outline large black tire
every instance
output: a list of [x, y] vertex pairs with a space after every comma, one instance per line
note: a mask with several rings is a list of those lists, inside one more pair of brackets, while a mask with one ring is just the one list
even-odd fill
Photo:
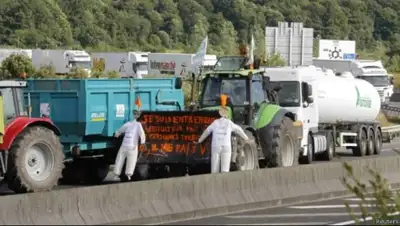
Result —
[[110, 165], [103, 161], [99, 160], [93, 160], [93, 162], [92, 162], [87, 166], [85, 182], [91, 185], [97, 185], [102, 183], [107, 177], [109, 173]]
[[335, 156], [335, 147], [336, 147], [333, 134], [332, 132], [328, 132], [327, 135], [326, 140], [327, 138], [327, 148], [322, 154], [322, 159], [326, 161], [332, 161]]
[[289, 167], [293, 166], [298, 165], [299, 159], [299, 154], [298, 143], [296, 135], [294, 131], [293, 122], [291, 119], [285, 116], [282, 120], [280, 125], [274, 128], [273, 134], [271, 154], [268, 159], [268, 167]]
[[366, 131], [362, 128], [360, 128], [359, 131], [359, 133], [356, 139], [357, 147], [352, 148], [353, 155], [356, 156], [365, 156], [367, 152], [367, 135]]
[[[131, 181], [137, 181], [146, 180], [150, 178], [150, 165], [148, 164], [137, 164], [135, 168], [134, 173], [131, 178]], [[127, 182], [129, 181], [128, 178], [125, 173], [126, 161], [125, 162], [121, 170], [121, 174], [119, 177], [122, 183], [123, 182]]]
[[367, 139], [367, 146], [366, 155], [372, 155], [374, 153], [375, 145], [375, 135], [372, 127], [370, 127], [368, 128]]
[[374, 131], [375, 136], [374, 143], [375, 148], [374, 149], [374, 155], [379, 155], [381, 153], [382, 147], [382, 133], [381, 131], [377, 126]]
[[59, 139], [53, 131], [47, 128], [39, 126], [26, 128], [22, 133], [17, 136], [11, 147], [10, 152], [7, 176], [8, 187], [16, 193], [37, 192], [52, 190], [57, 185], [59, 180], [62, 176], [62, 171], [64, 167], [64, 153]]
[[245, 131], [246, 135], [248, 136], [249, 140], [244, 140], [238, 136], [237, 139], [238, 139], [237, 150], [236, 160], [231, 171], [237, 171], [254, 170], [259, 168], [258, 158], [257, 145], [256, 140], [254, 136], [250, 131], [246, 130]]
[[82, 185], [86, 183], [87, 173], [87, 168], [83, 161], [74, 161], [73, 162], [69, 162], [65, 163], [65, 167], [62, 172], [62, 179], [60, 180], [61, 184], [66, 185]]

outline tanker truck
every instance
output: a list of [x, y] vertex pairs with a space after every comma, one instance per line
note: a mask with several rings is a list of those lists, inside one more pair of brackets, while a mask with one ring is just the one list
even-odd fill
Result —
[[270, 77], [270, 86], [275, 87], [281, 87], [278, 93], [279, 105], [290, 111], [296, 115], [296, 120], [303, 121], [303, 137], [301, 141], [301, 154], [300, 158], [301, 162], [308, 164], [315, 160], [316, 155], [321, 156], [323, 160], [330, 161], [335, 155], [335, 151], [336, 147], [343, 147], [352, 150], [354, 156], [377, 155], [380, 153], [382, 145], [382, 133], [380, 125], [376, 118], [380, 110], [381, 103], [379, 94], [372, 84], [364, 80], [355, 78], [351, 75], [344, 73], [338, 76], [333, 73], [313, 66], [304, 66], [295, 68], [290, 67], [274, 68], [269, 68], [265, 69], [265, 76]]

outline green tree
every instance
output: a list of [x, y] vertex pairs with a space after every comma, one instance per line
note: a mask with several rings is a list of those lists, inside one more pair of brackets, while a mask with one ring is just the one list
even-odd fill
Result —
[[71, 69], [70, 73], [68, 73], [66, 77], [68, 78], [79, 79], [84, 79], [89, 77], [89, 76], [88, 72], [84, 69], [79, 67], [75, 67]]
[[[296, 1], [286, 0], [141, 0], [83, 0], [3, 0], [0, 6], [0, 43], [11, 47], [24, 48], [80, 48], [99, 51], [133, 51], [194, 52], [206, 34], [209, 38], [209, 52], [221, 55], [238, 53], [238, 43], [248, 43], [253, 33], [256, 40], [256, 55], [263, 55], [265, 50], [264, 26], [276, 26], [279, 21], [296, 22], [303, 22], [305, 26], [314, 28], [314, 35], [323, 39], [349, 39], [357, 41], [357, 51], [363, 54], [372, 55], [374, 59], [383, 59], [390, 69], [398, 72], [400, 55], [397, 46], [398, 34], [400, 34], [400, 20], [399, 16], [400, 4], [398, 0], [302, 0]], [[386, 51], [380, 55], [375, 54], [380, 45], [384, 45]]]
[[23, 54], [12, 54], [3, 61], [0, 68], [0, 73], [1, 79], [12, 79], [24, 77], [31, 77], [33, 76], [35, 72], [35, 68], [33, 66], [29, 57]]
[[52, 65], [43, 65], [35, 72], [33, 77], [36, 78], [55, 78], [56, 76], [56, 71], [54, 66]]
[[265, 63], [264, 61], [263, 64], [264, 66], [273, 67], [278, 67], [285, 66], [286, 64], [284, 60], [280, 57], [280, 54], [273, 54], [273, 55], [267, 58]]

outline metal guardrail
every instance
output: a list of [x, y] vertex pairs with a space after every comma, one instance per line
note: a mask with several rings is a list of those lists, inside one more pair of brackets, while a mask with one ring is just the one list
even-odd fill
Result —
[[391, 142], [393, 140], [399, 140], [400, 138], [400, 125], [395, 125], [397, 126], [393, 126], [381, 127], [382, 133], [382, 137], [384, 142]]
[[397, 126], [391, 126], [383, 127], [381, 128], [383, 133], [387, 132], [386, 133], [396, 132], [400, 132], [400, 125], [395, 125]]

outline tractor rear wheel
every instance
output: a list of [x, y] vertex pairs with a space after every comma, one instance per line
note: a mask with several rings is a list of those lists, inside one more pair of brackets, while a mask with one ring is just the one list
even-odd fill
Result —
[[239, 137], [237, 138], [238, 140], [236, 157], [235, 162], [233, 165], [233, 170], [231, 171], [237, 171], [254, 170], [259, 168], [258, 160], [257, 145], [254, 135], [249, 131], [245, 130], [246, 135], [248, 136], [249, 140], [244, 140]]
[[274, 128], [273, 127], [272, 148], [270, 155], [268, 159], [268, 167], [289, 167], [293, 166], [298, 165], [299, 159], [299, 150], [297, 147], [297, 138], [294, 131], [293, 122], [291, 119], [285, 116], [282, 120], [280, 125]]
[[64, 153], [59, 139], [53, 131], [47, 128], [39, 126], [27, 127], [23, 132], [18, 135], [11, 147], [10, 152], [7, 176], [8, 187], [16, 193], [37, 192], [50, 190], [57, 185], [59, 180], [62, 176], [62, 171], [64, 167]]

